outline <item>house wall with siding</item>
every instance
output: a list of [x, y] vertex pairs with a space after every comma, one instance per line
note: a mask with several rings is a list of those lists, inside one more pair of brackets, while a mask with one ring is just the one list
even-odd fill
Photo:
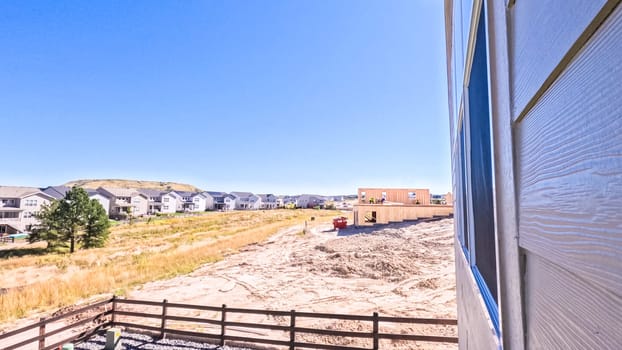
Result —
[[90, 199], [94, 199], [98, 201], [101, 204], [105, 211], [107, 216], [109, 216], [110, 204], [110, 199], [105, 196], [101, 194], [97, 193], [89, 196]]
[[174, 196], [169, 193], [162, 195], [162, 213], [171, 214], [177, 212], [178, 202], [178, 197]]
[[201, 212], [206, 210], [206, 201], [207, 201], [205, 197], [201, 195], [202, 196], [195, 196], [192, 198], [193, 202], [194, 205], [192, 210], [190, 211], [197, 212]]
[[224, 201], [225, 201], [225, 210], [235, 210], [237, 205], [237, 200], [234, 198], [226, 197]]
[[[512, 58], [516, 59], [518, 54], [549, 46], [557, 55], [543, 59], [526, 55], [515, 68], [525, 70], [530, 78], [515, 82], [512, 88], [515, 109], [513, 113], [519, 210], [518, 234], [520, 247], [526, 251], [525, 292], [528, 347], [553, 349], [582, 348], [618, 348], [622, 343], [622, 261], [622, 161], [619, 156], [622, 152], [622, 66], [622, 6], [611, 10], [605, 7], [606, 1], [572, 1], [552, 16], [553, 5], [545, 3], [522, 4], [518, 2], [510, 14], [515, 32], [512, 48], [519, 51]], [[573, 23], [570, 29], [547, 31], [545, 35], [529, 38], [528, 16], [535, 16], [550, 24]], [[563, 55], [580, 42], [569, 58]], [[581, 35], [586, 29], [594, 32], [581, 39]], [[550, 85], [544, 86], [539, 83], [548, 81]], [[590, 30], [590, 23], [595, 23], [594, 28]]]
[[[563, 3], [552, 1], [488, 1], [445, 0], [445, 9], [449, 100], [455, 204], [457, 290], [460, 349], [618, 349], [622, 343], [622, 245], [622, 159], [622, 83], [622, 7], [619, 1], [596, 0], [590, 1], [571, 0]], [[479, 11], [483, 7], [485, 11], [486, 36], [494, 176], [495, 232], [499, 320], [500, 332], [496, 333], [462, 243], [465, 234], [474, 234], [468, 224], [472, 214], [472, 182], [461, 183], [460, 179], [469, 169], [462, 164], [459, 155], [470, 143], [461, 141], [459, 132], [468, 113], [469, 80]]]
[[251, 198], [250, 202], [249, 200], [249, 205], [250, 209], [257, 210], [261, 208], [261, 205], [262, 201], [260, 197], [255, 195], [254, 194]]
[[215, 209], [215, 205], [214, 198], [210, 195], [206, 193], [204, 194], [206, 198], [205, 201], [205, 210], [213, 210]]
[[132, 215], [137, 216], [145, 215], [148, 213], [149, 205], [148, 197], [147, 197], [143, 195], [136, 195], [131, 197], [132, 208], [132, 210], [133, 208]]
[[[26, 196], [20, 199], [20, 207], [23, 211], [20, 215], [20, 220], [24, 226], [24, 227], [28, 228], [29, 226], [38, 224], [39, 220], [35, 216], [36, 213], [40, 212], [43, 205], [49, 205], [51, 198], [41, 193], [36, 193], [31, 195]], [[28, 203], [37, 203], [34, 205], [25, 205]]]

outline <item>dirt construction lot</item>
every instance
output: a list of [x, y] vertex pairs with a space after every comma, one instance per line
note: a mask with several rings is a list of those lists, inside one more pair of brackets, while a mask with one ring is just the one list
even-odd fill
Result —
[[[434, 222], [392, 224], [371, 228], [349, 228], [336, 232], [326, 224], [309, 225], [305, 235], [302, 225], [283, 230], [262, 243], [252, 245], [216, 263], [207, 264], [190, 274], [160, 281], [148, 283], [128, 292], [127, 298], [154, 300], [167, 299], [172, 302], [247, 308], [370, 315], [376, 311], [382, 316], [398, 316], [442, 318], [456, 318], [453, 240], [453, 220], [446, 219]], [[450, 344], [392, 342], [381, 348], [410, 348], [437, 349], [458, 348]], [[321, 325], [332, 329], [366, 331], [366, 325], [344, 321], [334, 321], [328, 325]], [[412, 334], [429, 333], [428, 326], [413, 325], [391, 331]], [[457, 336], [451, 328], [434, 328], [436, 335]], [[308, 335], [305, 340], [334, 342], [330, 339]], [[366, 346], [365, 340], [354, 339], [347, 344]], [[272, 322], [266, 319], [257, 319], [256, 322]], [[258, 336], [269, 334], [251, 334]]]

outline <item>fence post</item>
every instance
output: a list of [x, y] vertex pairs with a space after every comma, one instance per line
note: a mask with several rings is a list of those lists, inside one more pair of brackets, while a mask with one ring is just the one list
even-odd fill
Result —
[[163, 339], [164, 339], [165, 335], [166, 321], [167, 313], [167, 303], [168, 303], [167, 299], [165, 299], [163, 300], [162, 309], [162, 314], [160, 332], [160, 338]]
[[289, 348], [290, 350], [294, 350], [295, 348], [295, 310], [291, 310], [290, 317], [290, 344]]
[[373, 315], [373, 350], [378, 350], [379, 348], [379, 322], [378, 317], [379, 317], [377, 312], [374, 312]]
[[226, 312], [226, 304], [224, 304], [222, 305], [221, 314], [221, 327], [220, 346], [224, 346], [225, 342], [225, 332]]
[[116, 307], [117, 303], [116, 302], [117, 296], [115, 295], [113, 295], [112, 300], [112, 308], [111, 327], [115, 327], [116, 321]]
[[39, 337], [43, 337], [38, 339], [38, 348], [39, 350], [43, 350], [45, 347], [45, 336], [46, 330], [45, 332], [46, 324], [45, 322], [46, 318], [45, 317], [41, 318], [40, 317], [40, 322], [44, 322], [39, 326]]

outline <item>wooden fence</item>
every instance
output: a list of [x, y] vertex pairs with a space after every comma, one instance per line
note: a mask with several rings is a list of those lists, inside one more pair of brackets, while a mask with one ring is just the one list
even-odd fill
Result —
[[0, 243], [15, 243], [15, 238], [13, 237], [4, 236], [0, 235]]
[[[25, 327], [0, 335], [0, 345], [4, 345], [3, 349], [12, 350], [29, 344], [38, 343], [38, 350], [56, 349], [60, 344], [84, 340], [103, 328], [118, 327], [150, 332], [160, 337], [170, 336], [203, 340], [221, 345], [230, 344], [261, 344], [277, 346], [290, 349], [304, 348], [334, 350], [376, 350], [381, 348], [380, 340], [458, 343], [458, 338], [454, 336], [394, 333], [382, 330], [384, 324], [414, 324], [438, 327], [457, 335], [457, 321], [453, 319], [394, 317], [379, 316], [377, 312], [372, 315], [358, 315], [315, 313], [308, 312], [231, 308], [224, 305], [219, 307], [176, 303], [126, 299], [115, 297], [61, 315], [45, 319]], [[368, 324], [369, 331], [350, 331], [300, 326], [298, 321], [304, 320], [344, 320]], [[238, 320], [229, 320], [232, 315], [249, 318], [253, 315], [262, 315], [280, 322], [274, 323], [242, 322]], [[4, 344], [3, 340], [35, 329], [39, 330], [38, 335], [22, 339], [12, 344]], [[242, 330], [256, 330], [275, 331], [262, 338], [234, 335]], [[364, 347], [339, 344], [341, 340], [350, 338], [370, 340], [371, 347]], [[45, 327], [51, 322], [65, 320], [77, 315], [82, 315], [79, 320], [51, 330]], [[332, 339], [332, 344], [320, 344], [303, 339], [308, 334], [323, 336]], [[73, 329], [73, 335], [46, 345], [46, 340], [53, 336]], [[179, 311], [198, 314], [208, 312], [212, 317], [179, 315]], [[287, 339], [273, 339], [279, 334], [285, 334]], [[100, 323], [89, 324], [95, 321]]]
[[[114, 298], [98, 302], [73, 310], [61, 313], [61, 314], [41, 319], [37, 322], [15, 330], [0, 334], [0, 347], [4, 350], [10, 350], [22, 348], [32, 349], [47, 350], [56, 349], [60, 346], [68, 342], [73, 342], [83, 340], [90, 337], [98, 331], [110, 325], [110, 316], [113, 312], [111, 306]], [[50, 325], [56, 326], [51, 330]], [[46, 345], [46, 340], [51, 343]], [[12, 340], [9, 338], [17, 338]]]

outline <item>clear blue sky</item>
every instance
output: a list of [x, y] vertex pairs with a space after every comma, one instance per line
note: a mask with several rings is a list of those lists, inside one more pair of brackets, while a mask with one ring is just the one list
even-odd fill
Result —
[[281, 194], [314, 193], [326, 194], [355, 193], [357, 187], [429, 187], [434, 192], [449, 192], [451, 182], [442, 0], [343, 1], [339, 0], [235, 1], [0, 1], [0, 131], [2, 142], [0, 185], [48, 186], [84, 178], [121, 178], [185, 182], [210, 190], [266, 192]]

